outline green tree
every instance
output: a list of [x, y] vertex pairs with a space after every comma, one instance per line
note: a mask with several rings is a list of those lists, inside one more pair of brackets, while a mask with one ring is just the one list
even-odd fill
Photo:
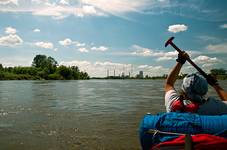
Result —
[[226, 75], [226, 70], [225, 70], [221, 68], [219, 69], [211, 69], [210, 71], [212, 75]]
[[47, 61], [47, 57], [44, 55], [36, 55], [33, 60], [32, 65], [33, 66], [37, 68], [44, 68], [46, 65]]
[[4, 69], [2, 64], [0, 64], [0, 71], [2, 71]]
[[49, 56], [50, 57], [48, 57], [44, 55], [36, 55], [33, 60], [32, 65], [32, 66], [36, 68], [40, 68], [39, 75], [44, 78], [47, 78], [49, 74], [53, 74], [56, 70], [57, 66], [57, 61], [53, 58]]
[[46, 61], [46, 67], [44, 67], [48, 69], [47, 70], [48, 74], [53, 74], [56, 70], [57, 65], [57, 61], [53, 58], [52, 57], [48, 57]]
[[70, 68], [62, 65], [61, 66], [57, 68], [59, 74], [65, 79], [68, 79], [66, 80], [72, 79], [72, 72]]
[[78, 67], [77, 66], [73, 66], [71, 67], [73, 79], [78, 80], [80, 77], [80, 72]]
[[88, 72], [80, 72], [80, 79], [89, 79], [90, 78], [87, 73]]

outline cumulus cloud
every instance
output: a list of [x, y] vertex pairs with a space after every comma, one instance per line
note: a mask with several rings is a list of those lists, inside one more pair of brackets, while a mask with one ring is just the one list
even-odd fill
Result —
[[83, 53], [88, 53], [89, 51], [87, 48], [83, 47], [82, 47], [77, 50]]
[[68, 46], [72, 44], [73, 43], [71, 39], [67, 38], [61, 41], [59, 41], [59, 44], [63, 46]]
[[87, 45], [84, 43], [78, 42], [80, 41], [74, 41], [69, 38], [67, 38], [61, 41], [59, 41], [59, 44], [65, 47], [67, 46], [74, 45], [77, 47], [83, 47]]
[[36, 41], [35, 46], [46, 49], [50, 49], [57, 50], [53, 48], [55, 47], [54, 46], [53, 43], [49, 42], [37, 42]]
[[17, 5], [18, 4], [18, 0], [0, 0], [0, 4], [6, 5], [7, 4], [13, 4]]
[[223, 62], [215, 57], [210, 57], [202, 55], [200, 56], [199, 56], [192, 60], [196, 63], [201, 64], [213, 64]]
[[91, 46], [95, 44], [89, 44], [91, 45], [77, 41], [74, 41], [69, 38], [67, 38], [61, 41], [59, 41], [59, 44], [65, 47], [72, 45], [72, 46], [76, 46], [78, 50], [79, 51], [83, 53], [88, 53], [90, 51], [95, 51], [104, 52], [108, 50], [108, 47], [104, 46], [97, 46], [99, 47], [93, 46], [93, 47]]
[[13, 47], [14, 46], [19, 45], [23, 43], [23, 41], [19, 35], [18, 37], [17, 33], [16, 35], [17, 31], [15, 28], [11, 27], [6, 27], [5, 30], [5, 34], [8, 34], [4, 36], [0, 36], [0, 45], [5, 46]]
[[[108, 3], [104, 0], [81, 0], [77, 1], [61, 0], [57, 1], [59, 2], [54, 1], [42, 0], [32, 0], [28, 1], [20, 1], [20, 5], [17, 5], [17, 7], [0, 7], [0, 11], [5, 12], [11, 12], [13, 13], [18, 12], [27, 13], [31, 13], [34, 15], [45, 16], [49, 16], [54, 18], [55, 19], [62, 19], [71, 15], [78, 16], [76, 17], [95, 16], [106, 16], [113, 15], [121, 17], [126, 13], [135, 12], [140, 13], [144, 13], [143, 11], [147, 10], [151, 6], [155, 6], [156, 8], [158, 3], [160, 7], [161, 5], [167, 2], [160, 1], [140, 0], [141, 1], [121, 0], [114, 0], [108, 1]], [[18, 4], [17, 0], [0, 0], [1, 4], [11, 4], [9, 3]], [[30, 5], [27, 4], [29, 3]]]
[[69, 0], [60, 0], [59, 3], [60, 4], [65, 5], [69, 5]]
[[131, 46], [135, 49], [136, 49], [135, 51], [130, 54], [133, 55], [139, 56], [143, 56], [147, 57], [145, 56], [157, 57], [157, 60], [167, 60], [174, 59], [177, 55], [178, 53], [175, 51], [167, 52], [163, 51], [159, 51], [146, 48], [136, 45]]
[[101, 47], [92, 47], [91, 50], [96, 51], [102, 51], [103, 52], [108, 50], [108, 48], [104, 46], [99, 46]]
[[[212, 69], [210, 68], [215, 68], [215, 66], [217, 66], [219, 64], [223, 64], [224, 62], [216, 57], [210, 57], [202, 55], [200, 56], [199, 56], [192, 60], [195, 62], [195, 63], [201, 65], [202, 67], [205, 72], [208, 72]], [[193, 70], [195, 70], [194, 67]], [[190, 70], [189, 68], [188, 70]]]
[[37, 28], [32, 31], [34, 32], [40, 32], [40, 29]]
[[168, 31], [174, 33], [182, 32], [187, 30], [188, 28], [186, 25], [182, 24], [174, 24], [176, 25], [171, 25], [168, 27]]
[[157, 66], [145, 65], [141, 65], [137, 67], [136, 71], [138, 72], [142, 70], [144, 73], [145, 74], [146, 74], [150, 76], [159, 76], [164, 74], [168, 74], [169, 72], [169, 68], [166, 68], [162, 66]]
[[201, 40], [206, 41], [217, 42], [222, 41], [217, 37], [205, 35], [201, 35], [201, 36], [196, 37], [199, 38]]
[[0, 37], [0, 45], [5, 46], [13, 47], [14, 46], [19, 45], [23, 43], [23, 41], [18, 35], [14, 34], [10, 34], [5, 36]]
[[142, 10], [146, 10], [149, 6], [154, 5], [160, 2], [151, 1], [147, 0], [134, 1], [128, 0], [116, 0], [108, 1], [108, 3], [104, 0], [81, 0], [82, 3], [85, 4], [94, 6], [99, 9], [105, 12], [116, 15], [116, 14], [120, 14], [130, 12], [140, 12]]
[[31, 56], [12, 56], [8, 57], [2, 57], [1, 56], [0, 61], [4, 67], [8, 67], [21, 66], [31, 66], [32, 62], [33, 56], [29, 57]]
[[142, 65], [138, 66], [139, 69], [143, 69], [148, 67], [148, 65]]
[[82, 68], [86, 66], [91, 65], [91, 62], [87, 61], [82, 61], [74, 60], [72, 61], [64, 61], [60, 62], [60, 65], [73, 66], [79, 66], [77, 67]]
[[[13, 13], [17, 12], [22, 13], [30, 13], [36, 15], [49, 16], [55, 19], [62, 19], [71, 15], [79, 17], [94, 16], [108, 16], [112, 15], [126, 19], [130, 19], [128, 13], [151, 14], [161, 14], [166, 13], [181, 16], [212, 21], [222, 21], [226, 20], [226, 13], [223, 9], [219, 10], [218, 6], [208, 6], [203, 3], [194, 3], [187, 1], [183, 1], [179, 3], [179, 1], [161, 0], [109, 0], [107, 3], [107, 0], [0, 0], [0, 11], [3, 12]], [[176, 9], [179, 9], [183, 11], [177, 12]], [[191, 11], [195, 12], [192, 15]], [[220, 13], [221, 10], [224, 13]]]
[[[134, 51], [129, 54], [131, 55], [138, 56], [151, 57], [155, 57], [157, 61], [161, 61], [172, 60], [177, 58], [178, 53], [179, 52], [175, 51], [155, 50], [147, 48], [142, 47], [138, 45], [133, 45], [132, 48], [135, 49]], [[191, 56], [196, 56], [200, 54], [200, 52], [194, 51], [187, 51], [187, 53]]]
[[78, 41], [74, 41], [73, 43], [78, 47], [83, 47], [87, 45], [84, 43], [82, 43]]
[[153, 52], [153, 50], [139, 46], [140, 45], [133, 45], [132, 48], [136, 50], [130, 54], [133, 54], [131, 55], [144, 56], [152, 56]]
[[206, 47], [207, 50], [214, 52], [223, 53], [227, 53], [227, 43], [223, 43], [219, 44], [211, 44]]
[[67, 6], [52, 4], [50, 4], [50, 5], [42, 7], [43, 8], [37, 9], [32, 10], [32, 14], [34, 15], [41, 16], [49, 16], [54, 18], [55, 19], [63, 19], [71, 15], [78, 16], [76, 17], [93, 16], [106, 16], [102, 13], [100, 12], [97, 12], [95, 8], [92, 6], [88, 6], [86, 5], [74, 7], [74, 6], [67, 5]]
[[224, 24], [220, 26], [220, 28], [227, 29], [227, 24]]
[[10, 27], [6, 27], [5, 29], [5, 33], [8, 34], [16, 34], [17, 30], [14, 28]]

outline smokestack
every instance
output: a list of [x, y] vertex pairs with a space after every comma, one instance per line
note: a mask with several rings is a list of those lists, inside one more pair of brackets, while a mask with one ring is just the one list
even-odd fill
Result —
[[107, 69], [107, 77], [109, 77], [109, 69]]

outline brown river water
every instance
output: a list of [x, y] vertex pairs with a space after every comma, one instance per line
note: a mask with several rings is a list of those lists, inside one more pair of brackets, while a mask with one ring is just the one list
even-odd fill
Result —
[[[139, 141], [138, 132], [140, 121], [147, 112], [154, 114], [165, 111], [164, 102], [164, 92], [163, 90], [164, 80], [89, 80], [85, 81], [0, 81], [0, 150], [97, 150], [133, 150], [141, 149]], [[221, 81], [220, 84], [227, 90], [227, 81]], [[210, 90], [208, 95], [215, 95], [214, 91]], [[178, 88], [181, 81], [177, 81]]]

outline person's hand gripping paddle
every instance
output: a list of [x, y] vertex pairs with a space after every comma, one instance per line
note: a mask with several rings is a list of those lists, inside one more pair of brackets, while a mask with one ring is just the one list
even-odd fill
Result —
[[[186, 59], [192, 66], [196, 68], [196, 69], [201, 75], [205, 77], [210, 85], [214, 85], [217, 84], [217, 80], [213, 77], [212, 76], [207, 74], [193, 62], [190, 58], [191, 57], [186, 57]], [[174, 37], [169, 38], [166, 42], [165, 45], [166, 48], [169, 44], [170, 45], [181, 54], [183, 54], [183, 51], [176, 46], [173, 42]]]

